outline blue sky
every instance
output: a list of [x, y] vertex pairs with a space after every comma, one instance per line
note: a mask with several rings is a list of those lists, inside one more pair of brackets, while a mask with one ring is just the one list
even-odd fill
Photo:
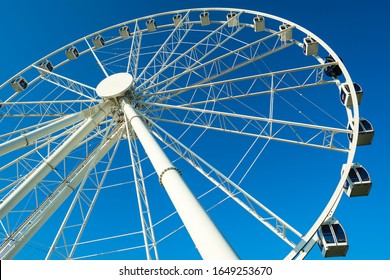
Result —
[[[72, 41], [106, 27], [131, 19], [164, 11], [200, 7], [228, 7], [255, 10], [279, 16], [297, 23], [313, 32], [322, 39], [343, 59], [353, 80], [362, 85], [365, 94], [363, 103], [360, 107], [361, 115], [371, 121], [375, 129], [374, 145], [358, 148], [355, 161], [362, 163], [368, 169], [373, 181], [373, 187], [369, 196], [357, 199], [343, 199], [337, 211], [337, 215], [347, 232], [350, 244], [350, 248], [346, 259], [389, 259], [390, 245], [386, 242], [390, 228], [387, 220], [390, 213], [390, 191], [388, 187], [388, 173], [385, 162], [390, 154], [386, 137], [390, 137], [388, 127], [387, 104], [390, 100], [387, 87], [389, 58], [387, 52], [390, 41], [385, 31], [388, 24], [385, 20], [390, 14], [390, 4], [383, 0], [372, 4], [365, 2], [348, 0], [330, 4], [326, 2], [306, 1], [290, 1], [286, 0], [276, 1], [243, 0], [239, 1], [226, 0], [212, 1], [134, 1], [114, 0], [108, 1], [70, 0], [59, 3], [46, 0], [27, 1], [22, 0], [16, 5], [8, 1], [0, 5], [0, 35], [2, 43], [0, 49], [0, 83], [47, 54]], [[248, 251], [259, 249], [250, 243], [251, 234], [242, 233], [243, 234], [231, 243], [248, 243]], [[307, 181], [317, 181], [316, 173], [307, 171], [302, 174], [307, 177]], [[314, 248], [308, 259], [321, 259], [318, 249]], [[303, 200], [310, 199], [313, 194], [309, 188], [302, 194]], [[256, 258], [255, 252], [246, 253], [247, 258]], [[237, 231], [234, 225], [229, 225], [226, 230]], [[294, 160], [286, 159], [285, 165], [294, 164]], [[288, 212], [288, 207], [280, 212]], [[311, 208], [309, 202], [305, 207]], [[327, 170], [316, 170], [321, 173]], [[307, 219], [303, 216], [296, 219]], [[271, 254], [271, 258], [278, 256]]]

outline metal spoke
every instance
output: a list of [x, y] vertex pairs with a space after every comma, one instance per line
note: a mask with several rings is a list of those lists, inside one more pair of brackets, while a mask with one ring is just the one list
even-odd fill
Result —
[[[238, 92], [240, 89], [236, 84], [246, 81], [253, 80], [252, 83], [259, 81], [261, 84], [265, 84], [268, 89], [257, 92], [244, 92], [237, 94], [231, 94], [231, 96], [220, 98], [218, 101], [228, 100], [233, 98], [235, 99], [271, 93], [270, 85], [265, 82], [265, 78], [277, 79], [278, 83], [277, 87], [274, 87], [273, 92], [280, 92], [315, 86], [334, 84], [335, 80], [328, 81], [323, 79], [323, 72], [325, 68], [334, 65], [334, 63], [329, 63], [325, 64], [320, 64], [301, 67], [266, 73], [262, 73], [254, 75], [245, 76], [207, 83], [202, 83], [188, 86], [181, 88], [168, 89], [163, 91], [164, 92], [150, 93], [146, 94], [147, 97], [159, 96], [160, 97], [166, 95], [170, 97], [170, 99], [179, 92], [202, 89], [215, 88], [227, 88], [234, 87]], [[295, 85], [288, 84], [283, 81], [293, 77], [298, 73], [304, 76], [299, 79], [303, 82], [295, 81]], [[199, 102], [187, 103], [190, 105], [204, 104], [204, 101], [197, 101]], [[145, 104], [149, 103], [147, 100]], [[184, 106], [187, 104], [181, 104]]]
[[107, 72], [102, 64], [102, 63], [97, 56], [94, 50], [89, 43], [86, 37], [85, 40], [85, 41], [88, 46], [88, 47], [90, 51], [93, 55], [100, 68], [106, 77], [108, 77], [109, 76]]
[[140, 217], [146, 253], [146, 258], [149, 260], [153, 259], [153, 257], [150, 252], [153, 251], [154, 259], [159, 259], [158, 258], [157, 242], [156, 242], [149, 204], [148, 199], [141, 162], [136, 141], [136, 136], [134, 132], [129, 130], [129, 123], [126, 117], [126, 129], [129, 148], [132, 165], [134, 180], [137, 196]]
[[[149, 69], [156, 61], [158, 57], [163, 57], [163, 62], [160, 64], [162, 69], [168, 62], [172, 55], [179, 46], [190, 30], [192, 25], [187, 23], [186, 24], [178, 24], [167, 37], [160, 47], [155, 53], [153, 57], [149, 60], [148, 64], [144, 67], [141, 73], [137, 76], [137, 80], [144, 80], [146, 74]], [[189, 12], [187, 12], [182, 19], [182, 23], [185, 21], [188, 21]], [[155, 76], [153, 79], [149, 79], [148, 82], [153, 83], [156, 78]], [[167, 49], [170, 44], [174, 45], [172, 49]], [[144, 88], [141, 84], [138, 88]], [[164, 56], [167, 52], [168, 54], [165, 58]], [[184, 28], [184, 33], [183, 30], [182, 25]]]
[[[47, 255], [46, 259], [50, 258], [55, 251], [58, 255], [58, 252], [60, 245], [58, 244], [61, 236], [67, 241], [62, 246], [67, 249], [62, 254], [68, 259], [72, 259], [80, 242], [84, 230], [88, 223], [89, 218], [92, 213], [93, 208], [100, 193], [101, 188], [104, 183], [118, 149], [118, 141], [122, 135], [124, 128], [120, 127], [116, 129], [109, 135], [105, 137], [99, 147], [98, 147], [88, 156], [90, 163], [83, 168], [82, 172], [79, 172], [78, 184], [74, 184], [75, 187], [79, 184], [77, 192], [60, 227]], [[85, 184], [93, 168], [110, 150], [115, 144], [115, 147], [103, 173], [100, 181], [95, 189], [87, 191], [85, 188]], [[79, 224], [71, 224], [70, 220], [71, 214], [80, 211], [81, 220]], [[65, 229], [72, 227], [78, 229], [77, 234], [73, 235], [66, 235]], [[87, 202], [85, 199], [83, 204], [81, 197], [89, 198]]]
[[142, 34], [143, 34], [140, 30], [139, 26], [138, 21], [135, 21], [135, 25], [134, 30], [132, 37], [132, 42], [130, 51], [128, 57], [128, 62], [126, 72], [131, 73], [132, 73], [133, 77], [138, 77], [138, 68], [139, 58], [142, 40]]
[[[146, 84], [151, 84], [151, 81], [155, 81], [159, 74], [160, 75], [165, 71], [171, 67], [173, 67], [177, 64], [182, 60], [188, 57], [195, 55], [197, 57], [194, 60], [193, 64], [188, 67], [193, 67], [199, 64], [216, 50], [218, 49], [218, 46], [222, 46], [224, 44], [229, 40], [234, 37], [235, 34], [241, 30], [239, 27], [237, 30], [227, 28], [228, 22], [225, 22], [218, 27], [212, 32], [208, 34], [204, 37], [198, 42], [189, 48], [181, 54], [175, 59], [161, 68], [157, 73], [155, 73], [148, 79], [141, 84], [140, 87], [143, 88], [147, 87]], [[203, 45], [203, 44], [207, 46], [213, 46], [210, 49], [206, 48], [205, 52], [198, 50], [199, 47]], [[223, 32], [227, 32], [227, 38], [223, 40], [220, 40], [217, 35], [224, 34]], [[214, 44], [211, 42], [218, 42], [218, 44]], [[197, 54], [201, 54], [201, 57], [198, 57]]]
[[[204, 160], [171, 135], [149, 119], [158, 130], [153, 131], [156, 137], [184, 159], [206, 178], [212, 182], [217, 187], [244, 209], [277, 235], [288, 244], [292, 247], [296, 246], [294, 242], [287, 237], [287, 230], [294, 234], [296, 236], [300, 238], [303, 236], [300, 233], [278, 216], [235, 183]], [[272, 225], [270, 221], [274, 221], [276, 225]], [[249, 201], [249, 205], [245, 203], [245, 200]], [[243, 199], [239, 199], [240, 195], [242, 195]], [[263, 214], [259, 214], [260, 210]]]
[[86, 175], [88, 175], [92, 168], [105, 154], [113, 145], [116, 141], [118, 137], [114, 136], [122, 133], [117, 131], [112, 136], [108, 142], [106, 137], [101, 145], [90, 154], [56, 189], [21, 225], [0, 245], [0, 259], [11, 259], [19, 250], [39, 229], [43, 225], [65, 200], [75, 189], [80, 182], [85, 182]]
[[[180, 107], [164, 104], [153, 104], [156, 106], [166, 108], [165, 113], [169, 113], [175, 117], [163, 119], [150, 117], [152, 119], [165, 122], [187, 125], [188, 126], [204, 128], [225, 132], [235, 133], [246, 136], [258, 137], [278, 141], [309, 146], [343, 152], [348, 152], [348, 148], [341, 146], [337, 147], [338, 142], [335, 139], [336, 135], [340, 135], [344, 134], [346, 136], [351, 133], [351, 130], [326, 126], [322, 126], [282, 120], [246, 115], [234, 114], [234, 113], [188, 107]], [[177, 114], [174, 112], [187, 111], [192, 113], [190, 115]], [[272, 130], [266, 128], [272, 125]], [[197, 119], [197, 122], [193, 122], [192, 119]]]
[[[97, 105], [77, 113], [60, 118], [54, 122], [42, 127], [36, 129], [7, 141], [7, 142], [0, 144], [0, 155], [3, 155], [19, 148], [33, 144], [37, 140], [43, 137], [51, 134], [66, 127], [76, 123], [84, 119], [93, 115], [97, 111], [101, 109], [101, 105]], [[29, 131], [29, 128], [26, 128], [25, 131]]]
[[[249, 64], [266, 57], [293, 45], [293, 43], [287, 43], [279, 46], [275, 45], [269, 48], [266, 44], [267, 40], [278, 38], [279, 33], [275, 33], [259, 40], [227, 53], [219, 56], [197, 66], [191, 67], [178, 74], [166, 79], [162, 82], [158, 83], [146, 88], [145, 91], [150, 91], [156, 87], [162, 94], [171, 85], [176, 81], [183, 76], [191, 73], [200, 69], [208, 69], [208, 71], [205, 70], [206, 74], [199, 82], [195, 82], [194, 84], [198, 84], [205, 83], [239, 69]], [[223, 62], [225, 58], [237, 57], [241, 57], [241, 53], [245, 53], [249, 49], [258, 45], [265, 45], [265, 52], [259, 53], [257, 52], [252, 54], [246, 59], [240, 62], [236, 59], [231, 62]], [[258, 51], [262, 48], [256, 48]], [[185, 86], [192, 86], [190, 84]], [[181, 91], [177, 94], [183, 93]]]
[[0, 219], [2, 219], [14, 206], [20, 202], [27, 193], [31, 190], [54, 168], [67, 154], [71, 152], [78, 142], [82, 139], [98, 125], [95, 123], [100, 121], [108, 114], [103, 110], [108, 110], [111, 105], [108, 103], [104, 104], [97, 113], [85, 120], [82, 126], [80, 126], [76, 132], [64, 142], [62, 146], [58, 149], [35, 170], [33, 170], [29, 176], [18, 187], [13, 189], [10, 193], [3, 198], [3, 202], [0, 206]]
[[[194, 8], [148, 15], [113, 25], [78, 39], [48, 54], [0, 84], [0, 156], [1, 160], [0, 173], [0, 259], [29, 257], [63, 259], [146, 258], [150, 260], [164, 258], [165, 248], [178, 240], [177, 248], [194, 248], [195, 258], [216, 259], [238, 259], [234, 246], [239, 238], [233, 231], [224, 232], [226, 219], [237, 219], [243, 230], [265, 229], [278, 243], [287, 244], [286, 259], [304, 259], [321, 237], [317, 232], [325, 222], [332, 218], [344, 192], [351, 197], [351, 189], [344, 190], [358, 145], [372, 141], [373, 129], [363, 136], [359, 111], [362, 93], [352, 80], [343, 62], [327, 44], [309, 30], [283, 18], [252, 10], [221, 8]], [[286, 183], [291, 177], [318, 170], [326, 165], [326, 171], [316, 174], [318, 195], [313, 194], [313, 184], [301, 176], [299, 181]], [[249, 232], [260, 258], [267, 257], [260, 238], [253, 232]], [[305, 213], [305, 204], [294, 203], [307, 193], [313, 212]], [[259, 256], [237, 247], [245, 259]], [[109, 215], [116, 215], [122, 222], [116, 225]], [[35, 253], [35, 239], [43, 249]], [[304, 220], [296, 219], [303, 213], [308, 217]], [[335, 183], [329, 174], [336, 172]], [[49, 244], [44, 239], [52, 233]], [[295, 207], [290, 212], [282, 207]], [[159, 183], [161, 188], [149, 187]], [[48, 228], [58, 222], [55, 228]]]

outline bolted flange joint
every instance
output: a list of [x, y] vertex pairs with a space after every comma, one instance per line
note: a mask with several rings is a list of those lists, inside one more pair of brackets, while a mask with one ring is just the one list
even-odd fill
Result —
[[160, 185], [162, 185], [164, 187], [162, 180], [163, 177], [166, 172], [170, 170], [174, 170], [178, 172], [179, 175], [182, 175], [182, 172], [176, 167], [173, 166], [169, 167], [163, 170], [159, 176], [159, 181]]

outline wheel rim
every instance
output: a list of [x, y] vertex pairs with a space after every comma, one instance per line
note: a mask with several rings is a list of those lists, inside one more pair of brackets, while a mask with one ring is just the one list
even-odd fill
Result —
[[[192, 187], [194, 192], [222, 229], [233, 233], [228, 217], [223, 214], [225, 205], [235, 204], [253, 219], [261, 222], [287, 244], [287, 249], [279, 255], [271, 255], [271, 258], [291, 258], [304, 257], [314, 244], [316, 231], [325, 219], [335, 211], [342, 195], [347, 173], [334, 179], [330, 189], [325, 189], [318, 207], [303, 225], [291, 226], [303, 211], [287, 215], [291, 208], [300, 201], [298, 196], [287, 200], [280, 195], [291, 195], [285, 180], [277, 180], [281, 171], [291, 177], [302, 167], [292, 171], [293, 157], [309, 151], [314, 157], [328, 156], [321, 151], [336, 150], [332, 174], [344, 164], [352, 165], [356, 147], [359, 115], [356, 94], [349, 74], [343, 63], [329, 46], [314, 34], [299, 25], [272, 15], [246, 10], [216, 8], [174, 11], [136, 19], [107, 28], [80, 39], [48, 55], [11, 78], [2, 85], [2, 126], [11, 128], [2, 135], [1, 144], [8, 143], [20, 134], [27, 135], [28, 147], [21, 150], [11, 149], [2, 173], [14, 175], [1, 176], [3, 201], [44, 158], [48, 157], [85, 124], [80, 119], [36, 139], [29, 136], [32, 132], [83, 110], [83, 117], [94, 116], [104, 102], [95, 92], [95, 87], [107, 76], [117, 73], [130, 72], [134, 78], [134, 86], [128, 95], [156, 138], [174, 151], [166, 154], [179, 163], [183, 162], [183, 175], [193, 169], [202, 175], [189, 180], [210, 184], [206, 188]], [[159, 254], [154, 244], [159, 242], [159, 247], [170, 246], [167, 237], [181, 227], [178, 217], [168, 218], [174, 211], [168, 200], [163, 200], [165, 207], [152, 209], [143, 185], [151, 184], [147, 191], [154, 192], [153, 205], [159, 204], [154, 197], [164, 197], [164, 189], [156, 185], [156, 176], [148, 163], [115, 99], [99, 122], [50, 172], [15, 208], [2, 219], [2, 236], [5, 241], [16, 234], [26, 236], [21, 229], [25, 221], [67, 179], [81, 170], [92, 175], [81, 179], [66, 206], [74, 212], [56, 211], [66, 217], [55, 234], [55, 242], [45, 257], [80, 258], [116, 255], [90, 251], [90, 247], [122, 238], [133, 245], [124, 248], [106, 245], [102, 245], [104, 251], [129, 258], [125, 253], [137, 251], [134, 258], [158, 258]], [[111, 232], [109, 217], [104, 216], [104, 205], [113, 205], [121, 190], [133, 198], [142, 220], [140, 227], [133, 226], [137, 215], [122, 216], [132, 221], [128, 226], [131, 230]], [[258, 191], [253, 187], [258, 177], [249, 174], [267, 169], [268, 179], [263, 179], [265, 184], [283, 185], [282, 192], [274, 191], [271, 201], [262, 197], [268, 194], [266, 190]], [[339, 79], [329, 78], [324, 75], [324, 56], [331, 54], [344, 75]], [[337, 100], [340, 83], [347, 83], [352, 93], [352, 107], [345, 107]], [[308, 36], [319, 42], [318, 56], [305, 56], [302, 51], [302, 40]], [[268, 170], [264, 163], [272, 159], [268, 152], [271, 147], [291, 154], [289, 161], [280, 156]], [[9, 83], [21, 75], [28, 83], [28, 88], [16, 93]], [[252, 18], [259, 15], [265, 18], [265, 31], [254, 32]], [[211, 25], [202, 25], [199, 14], [209, 12]], [[282, 24], [293, 33], [292, 41], [278, 27]], [[132, 192], [125, 186], [138, 181], [138, 192]], [[55, 70], [42, 69], [40, 62], [51, 62]], [[278, 195], [283, 203], [267, 207]], [[92, 224], [102, 222], [101, 227], [83, 226], [87, 220]], [[64, 55], [72, 46], [78, 49], [78, 58], [74, 52]], [[243, 249], [237, 252], [247, 258], [254, 258]], [[233, 12], [237, 15], [230, 20], [226, 21], [226, 14]], [[281, 205], [286, 205], [280, 216], [275, 214]], [[221, 192], [213, 197], [215, 185], [220, 187]], [[292, 179], [294, 188], [304, 180]], [[23, 250], [38, 247], [29, 242]], [[125, 209], [118, 207], [113, 213], [125, 213]], [[131, 176], [120, 181], [122, 172]], [[345, 128], [348, 123], [354, 124], [351, 131]], [[353, 134], [352, 143], [347, 140], [347, 134]], [[183, 229], [177, 235], [186, 240]], [[156, 234], [158, 227], [163, 227], [162, 234]], [[89, 167], [82, 170], [87, 158]], [[155, 20], [156, 30], [151, 23], [150, 18]], [[109, 151], [100, 155], [97, 150]], [[180, 258], [168, 254], [167, 258]], [[316, 162], [320, 169], [326, 167]], [[305, 188], [311, 188], [307, 180]]]

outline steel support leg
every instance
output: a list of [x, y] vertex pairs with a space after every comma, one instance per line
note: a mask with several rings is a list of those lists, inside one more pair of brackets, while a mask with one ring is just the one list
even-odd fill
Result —
[[14, 232], [0, 247], [0, 259], [12, 259], [20, 250], [35, 234], [65, 201], [90, 171], [94, 165], [96, 165], [113, 146], [119, 139], [123, 131], [118, 129], [115, 133], [109, 136], [107, 141], [103, 143], [86, 158], [57, 188]]
[[98, 125], [100, 121], [106, 117], [111, 107], [111, 103], [103, 103], [97, 112], [97, 113], [90, 117], [78, 128], [76, 132], [69, 137], [65, 142], [28, 175], [25, 180], [2, 201], [0, 205], [0, 220], [15, 206], [45, 177], [76, 147], [79, 142], [83, 139]]
[[122, 108], [132, 127], [140, 141], [159, 177], [160, 183], [164, 187], [197, 248], [203, 259], [211, 260], [224, 259], [229, 259], [234, 260], [239, 258], [227, 241], [187, 186], [182, 177], [179, 170], [173, 165], [152, 135], [140, 117], [130, 104], [125, 96], [122, 100]]
[[88, 117], [98, 111], [101, 105], [101, 104], [92, 107], [84, 110], [62, 118], [47, 125], [41, 127], [25, 134], [23, 134], [8, 141], [0, 144], [0, 155], [6, 154], [12, 151], [33, 144], [37, 140], [41, 138], [57, 131], [71, 125], [76, 123]]

